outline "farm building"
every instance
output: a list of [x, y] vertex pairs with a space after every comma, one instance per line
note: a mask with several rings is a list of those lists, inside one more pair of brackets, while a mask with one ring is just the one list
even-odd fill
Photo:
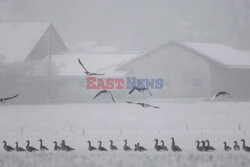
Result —
[[51, 23], [11, 23], [5, 22], [0, 24], [0, 55], [5, 57], [5, 62], [22, 62], [30, 60], [40, 60], [49, 55], [58, 54], [67, 51], [67, 48], [59, 34]]
[[127, 72], [126, 76], [135, 76], [138, 78], [149, 78], [147, 79], [163, 78], [163, 89], [159, 90], [152, 90], [157, 97], [203, 97], [207, 98], [212, 96], [217, 92], [223, 90], [230, 92], [234, 100], [245, 100], [250, 99], [250, 56], [223, 44], [213, 43], [203, 43], [177, 42], [171, 41], [143, 55], [132, 61], [130, 61], [118, 68], [119, 71], [125, 71]]
[[15, 102], [20, 103], [38, 103], [46, 101], [46, 97], [54, 91], [47, 85], [54, 85], [51, 78], [53, 72], [51, 62], [49, 58], [47, 62], [43, 61], [46, 57], [50, 57], [55, 54], [57, 55], [67, 51], [67, 48], [59, 34], [51, 23], [11, 23], [5, 22], [0, 24], [0, 71], [0, 77], [1, 79], [0, 86], [1, 97], [7, 97], [17, 93], [21, 95], [17, 98]]

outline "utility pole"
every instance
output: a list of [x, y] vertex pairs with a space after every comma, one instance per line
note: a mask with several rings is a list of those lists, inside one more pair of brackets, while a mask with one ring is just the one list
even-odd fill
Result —
[[44, 35], [45, 39], [47, 42], [47, 48], [48, 64], [48, 80], [47, 91], [48, 99], [48, 103], [51, 103], [51, 77], [52, 73], [51, 66], [52, 62], [51, 64], [52, 60], [51, 49], [51, 44], [52, 34], [50, 33], [45, 33]]

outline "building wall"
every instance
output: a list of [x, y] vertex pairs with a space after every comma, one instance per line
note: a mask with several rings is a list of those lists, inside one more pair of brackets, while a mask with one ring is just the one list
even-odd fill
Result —
[[167, 96], [176, 96], [181, 97], [194, 96], [198, 97], [207, 96], [211, 94], [210, 71], [210, 64], [207, 60], [200, 56], [188, 50], [176, 45], [168, 45], [154, 52], [127, 65], [126, 69], [130, 71], [129, 76], [134, 76], [140, 78], [164, 78], [164, 90], [151, 90], [160, 96], [164, 97]]

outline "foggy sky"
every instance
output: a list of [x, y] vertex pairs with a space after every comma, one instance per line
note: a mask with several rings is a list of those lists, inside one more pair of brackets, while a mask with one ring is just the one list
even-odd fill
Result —
[[249, 10], [250, 4], [247, 0], [211, 0], [207, 1], [201, 0], [0, 0], [0, 20], [5, 21], [33, 21], [37, 22], [41, 21], [52, 22], [58, 30], [66, 43], [73, 45], [89, 41], [96, 41], [106, 45], [111, 45], [118, 46], [127, 50], [149, 50], [169, 40], [177, 40], [211, 42], [221, 42], [242, 49], [250, 49], [250, 36], [250, 14]]

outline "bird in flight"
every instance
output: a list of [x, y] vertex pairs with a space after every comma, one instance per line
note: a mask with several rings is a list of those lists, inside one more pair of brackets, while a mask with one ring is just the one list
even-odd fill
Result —
[[159, 108], [161, 107], [154, 106], [149, 104], [141, 103], [133, 102], [129, 101], [125, 101], [130, 104], [135, 104], [139, 105], [143, 107], [148, 107]]
[[144, 93], [146, 89], [148, 91], [151, 96], [152, 96], [152, 94], [149, 90], [148, 88], [141, 88], [135, 87], [129, 91], [129, 94], [131, 94], [136, 90], [141, 93]]
[[107, 90], [102, 90], [98, 92], [93, 98], [94, 99], [100, 95], [104, 93], [105, 94], [110, 94], [113, 102], [115, 103], [114, 97], [113, 96], [111, 92]]
[[103, 75], [105, 74], [92, 73], [87, 70], [79, 58], [78, 57], [78, 61], [79, 63], [85, 71], [84, 73], [88, 76], [97, 75]]
[[17, 94], [11, 97], [1, 98], [0, 99], [1, 104], [2, 103], [6, 101], [17, 97], [19, 94]]
[[231, 96], [228, 92], [224, 91], [221, 91], [219, 92], [212, 97], [212, 101], [213, 100], [218, 97], [221, 96], [226, 96], [230, 98], [231, 98]]

